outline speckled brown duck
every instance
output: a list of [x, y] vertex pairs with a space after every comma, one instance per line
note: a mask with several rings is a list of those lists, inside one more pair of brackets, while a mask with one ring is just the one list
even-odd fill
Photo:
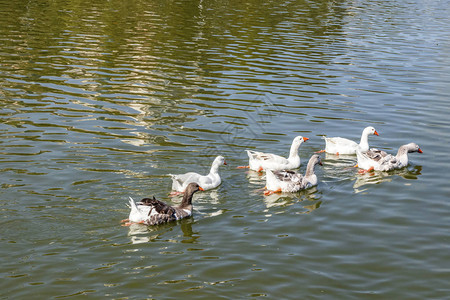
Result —
[[190, 183], [185, 190], [181, 204], [177, 206], [171, 206], [159, 200], [155, 199], [155, 197], [151, 198], [144, 198], [139, 202], [135, 202], [130, 196], [129, 202], [131, 210], [128, 219], [122, 220], [124, 222], [124, 226], [128, 226], [134, 223], [138, 223], [146, 225], [158, 225], [192, 216], [192, 202], [193, 194], [198, 191], [203, 190], [197, 183]]

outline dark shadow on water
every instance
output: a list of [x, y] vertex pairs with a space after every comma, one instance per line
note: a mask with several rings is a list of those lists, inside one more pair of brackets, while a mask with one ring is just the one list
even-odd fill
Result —
[[193, 231], [192, 226], [194, 222], [194, 218], [187, 218], [189, 219], [184, 219], [180, 221], [181, 225], [181, 229], [183, 233], [183, 239], [179, 242], [184, 243], [189, 243], [193, 244], [198, 242], [197, 241], [200, 237], [199, 232], [197, 231]]

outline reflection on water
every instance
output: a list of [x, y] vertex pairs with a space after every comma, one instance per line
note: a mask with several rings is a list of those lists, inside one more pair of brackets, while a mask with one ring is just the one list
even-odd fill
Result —
[[[0, 0], [0, 200], [2, 234], [0, 240], [1, 267], [0, 298], [58, 297], [91, 293], [92, 298], [205, 298], [215, 294], [229, 299], [262, 296], [280, 298], [301, 293], [306, 298], [320, 294], [331, 299], [371, 297], [375, 294], [388, 299], [446, 298], [447, 275], [441, 266], [448, 258], [444, 250], [450, 230], [443, 220], [448, 216], [450, 188], [442, 171], [449, 166], [448, 132], [449, 40], [449, 4], [445, 1], [333, 1], [329, 0], [261, 1], [161, 1], [147, 0], [125, 1], [40, 1]], [[263, 195], [265, 175], [228, 168], [221, 169], [222, 186], [194, 196], [194, 217], [162, 226], [150, 227], [135, 224], [125, 229], [116, 224], [130, 213], [124, 206], [129, 195], [139, 199], [151, 195], [166, 201], [170, 188], [169, 173], [182, 174], [199, 165], [206, 173], [214, 156], [223, 155], [236, 166], [248, 163], [245, 148], [286, 155], [294, 136], [301, 135], [311, 138], [299, 151], [303, 163], [325, 144], [321, 136], [345, 136], [357, 142], [361, 128], [372, 124], [383, 133], [373, 145], [389, 151], [412, 140], [429, 147], [430, 152], [413, 161], [424, 165], [387, 173], [357, 174], [355, 157], [325, 155], [318, 172], [319, 184], [315, 189], [289, 195]], [[387, 197], [404, 200], [379, 203]], [[167, 200], [177, 205], [181, 197]], [[122, 255], [138, 251], [139, 255]]]
[[355, 193], [359, 193], [367, 191], [368, 187], [364, 187], [372, 184], [378, 184], [382, 182], [390, 182], [392, 177], [391, 175], [385, 172], [375, 172], [377, 173], [369, 172], [371, 173], [362, 174], [358, 174], [356, 175], [356, 179], [353, 185], [353, 186]]
[[264, 202], [267, 208], [269, 208], [279, 206], [286, 206], [291, 205], [294, 203], [295, 199], [292, 195], [285, 193], [273, 193], [275, 194], [268, 195], [264, 195]]
[[406, 179], [410, 179], [417, 180], [420, 174], [421, 176], [422, 174], [422, 166], [420, 165], [416, 165], [412, 167], [410, 166], [404, 169], [405, 172], [398, 172], [402, 170], [395, 170], [397, 175], [401, 176]]
[[145, 243], [155, 239], [158, 238], [159, 234], [151, 236], [147, 236], [149, 232], [148, 227], [148, 226], [141, 224], [130, 224], [129, 229], [128, 235], [130, 238], [132, 243], [134, 244]]
[[415, 167], [402, 168], [404, 169], [389, 171], [391, 172], [370, 172], [362, 174], [356, 173], [356, 179], [353, 185], [354, 191], [355, 193], [359, 193], [367, 191], [370, 187], [367, 185], [379, 184], [385, 182], [391, 182], [394, 176], [400, 176], [404, 178], [409, 180], [413, 179], [414, 180], [418, 179], [418, 176], [421, 175], [422, 166], [413, 166]]
[[246, 176], [250, 184], [257, 186], [261, 186], [261, 185], [265, 186], [265, 180], [266, 182], [265, 173], [261, 172], [257, 172], [252, 170], [248, 170], [244, 172], [246, 172]]
[[183, 243], [187, 243], [192, 244], [197, 243], [198, 240], [201, 236], [198, 231], [193, 231], [194, 218], [190, 218], [183, 220], [181, 223], [181, 229], [183, 233], [183, 239], [180, 241]]
[[[267, 212], [270, 212], [269, 208], [270, 209], [278, 207], [282, 208], [293, 209], [288, 207], [294, 205], [299, 205], [301, 208], [298, 213], [308, 213], [320, 207], [322, 197], [318, 191], [318, 187], [317, 186], [295, 193], [276, 193], [268, 195], [264, 195], [264, 203], [267, 209], [265, 211], [267, 216], [268, 216]], [[298, 210], [298, 208], [295, 209]], [[279, 213], [279, 211], [276, 212]]]
[[137, 244], [151, 242], [155, 241], [159, 239], [164, 239], [165, 234], [172, 232], [175, 227], [180, 226], [183, 236], [178, 236], [176, 240], [172, 237], [169, 241], [179, 243], [177, 242], [186, 243], [195, 243], [200, 236], [198, 233], [193, 231], [192, 226], [194, 223], [194, 217], [190, 217], [182, 220], [166, 224], [153, 226], [148, 226], [141, 224], [131, 224], [128, 228], [128, 235], [132, 243], [133, 244]]

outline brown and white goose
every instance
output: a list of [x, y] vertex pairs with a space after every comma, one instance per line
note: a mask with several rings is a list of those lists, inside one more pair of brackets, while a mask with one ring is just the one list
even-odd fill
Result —
[[305, 175], [290, 170], [274, 171], [267, 169], [266, 172], [266, 189], [265, 195], [269, 195], [278, 192], [296, 192], [318, 185], [318, 180], [316, 174], [314, 173], [314, 169], [317, 164], [322, 165], [321, 159], [318, 154], [313, 154], [308, 163]]
[[364, 152], [357, 150], [357, 166], [365, 171], [362, 172], [365, 172], [374, 170], [379, 171], [388, 171], [396, 169], [400, 169], [408, 165], [408, 153], [418, 152], [419, 153], [423, 153], [419, 146], [413, 142], [408, 144], [404, 145], [399, 148], [396, 156], [377, 149], [371, 149], [366, 152]]
[[171, 206], [154, 198], [143, 198], [140, 202], [136, 202], [129, 196], [129, 202], [131, 210], [128, 219], [122, 220], [125, 224], [126, 227], [134, 223], [139, 223], [147, 225], [157, 225], [185, 218], [192, 215], [192, 202], [193, 194], [198, 191], [203, 190], [197, 183], [190, 183], [185, 190], [181, 204], [177, 206]]

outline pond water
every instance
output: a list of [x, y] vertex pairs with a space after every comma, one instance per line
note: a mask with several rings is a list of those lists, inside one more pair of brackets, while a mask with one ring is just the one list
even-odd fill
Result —
[[[224, 1], [70, 1], [0, 1], [0, 175], [1, 269], [0, 297], [5, 298], [75, 298], [79, 296], [140, 299], [221, 298], [390, 299], [444, 299], [450, 294], [450, 230], [449, 182], [450, 44], [449, 1]], [[323, 136], [340, 136], [358, 140], [364, 127], [373, 125], [381, 136], [370, 136], [369, 144], [394, 154], [400, 145], [415, 141], [425, 153], [411, 153], [408, 168], [388, 173], [358, 174], [353, 156], [322, 155], [323, 167], [317, 167], [319, 186], [299, 193], [263, 196], [264, 176], [235, 167], [248, 164], [245, 148], [287, 155], [293, 138], [298, 135], [311, 138], [299, 148], [302, 173], [311, 154], [324, 148]], [[127, 196], [139, 199], [153, 195], [170, 203], [179, 203], [180, 198], [169, 198], [171, 181], [168, 175], [194, 171], [207, 174], [213, 158], [223, 154], [229, 165], [219, 167], [223, 182], [217, 189], [194, 194], [194, 217], [162, 226], [120, 226], [120, 220], [128, 217]]]

